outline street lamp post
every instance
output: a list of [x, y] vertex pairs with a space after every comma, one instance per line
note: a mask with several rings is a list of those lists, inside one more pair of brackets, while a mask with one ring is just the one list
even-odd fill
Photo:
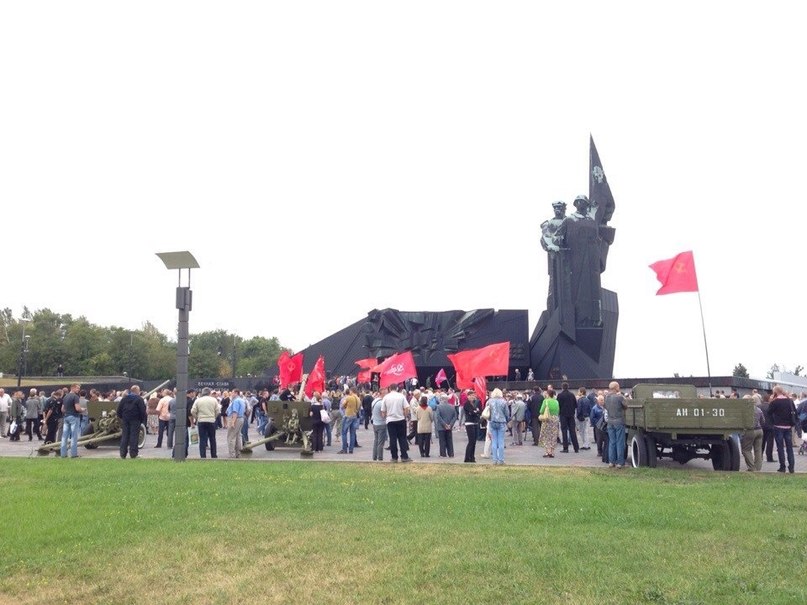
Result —
[[18, 362], [18, 370], [17, 374], [18, 378], [17, 383], [17, 389], [21, 389], [21, 384], [23, 373], [27, 371], [27, 364], [28, 342], [30, 338], [30, 335], [26, 336], [25, 331], [26, 323], [31, 320], [26, 318], [21, 318], [22, 328], [21, 347]]
[[24, 338], [23, 361], [23, 376], [28, 375], [27, 364], [27, 359], [29, 351], [29, 347], [30, 335], [25, 335]]
[[233, 338], [232, 364], [232, 379], [234, 384], [236, 377], [237, 351], [237, 337], [234, 333]]
[[[176, 427], [174, 445], [174, 460], [178, 462], [184, 461], [186, 457], [187, 421], [188, 358], [189, 354], [189, 333], [188, 329], [189, 313], [192, 307], [192, 293], [190, 287], [190, 274], [192, 268], [199, 268], [199, 264], [190, 252], [186, 251], [157, 253], [168, 270], [178, 270], [178, 285], [176, 289], [176, 307], [178, 311], [177, 365], [176, 396]], [[188, 269], [187, 286], [182, 286], [182, 269]]]

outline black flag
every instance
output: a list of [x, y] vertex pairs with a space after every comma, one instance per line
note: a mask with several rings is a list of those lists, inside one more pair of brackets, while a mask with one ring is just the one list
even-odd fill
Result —
[[605, 173], [592, 137], [590, 135], [590, 161], [589, 184], [589, 198], [596, 211], [595, 219], [598, 224], [602, 225], [606, 225], [613, 215], [615, 208], [615, 203]]

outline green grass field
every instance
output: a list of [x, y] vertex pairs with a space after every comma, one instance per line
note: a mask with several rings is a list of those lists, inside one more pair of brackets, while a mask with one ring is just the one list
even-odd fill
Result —
[[2, 459], [0, 511], [4, 529], [0, 532], [0, 601], [12, 603], [376, 603], [380, 604], [555, 603], [590, 605], [606, 603], [721, 604], [807, 602], [807, 584], [803, 572], [807, 558], [807, 480], [800, 476], [690, 471], [465, 467], [457, 465], [381, 465], [302, 462], [250, 463], [224, 461], [80, 460]]

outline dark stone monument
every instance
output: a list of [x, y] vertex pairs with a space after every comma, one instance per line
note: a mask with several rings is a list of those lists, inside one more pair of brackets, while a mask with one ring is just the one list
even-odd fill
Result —
[[549, 290], [546, 309], [541, 316], [530, 341], [531, 365], [538, 379], [611, 378], [613, 371], [618, 313], [617, 294], [601, 287], [600, 275], [605, 270], [608, 250], [614, 239], [615, 230], [607, 225], [615, 209], [614, 201], [592, 138], [590, 148], [589, 197], [581, 195], [574, 200], [575, 211], [567, 217], [565, 202], [553, 203], [554, 216], [541, 225], [541, 244], [548, 256]]

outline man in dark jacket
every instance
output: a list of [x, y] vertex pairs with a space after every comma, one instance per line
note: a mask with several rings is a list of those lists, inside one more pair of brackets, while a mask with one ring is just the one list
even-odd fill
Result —
[[563, 447], [561, 451], [568, 454], [568, 448], [570, 440], [573, 446], [575, 454], [579, 452], [579, 447], [576, 432], [575, 419], [577, 408], [577, 399], [573, 393], [569, 390], [569, 386], [567, 382], [563, 382], [561, 391], [557, 396], [557, 400], [559, 404], [559, 416]]
[[534, 442], [533, 445], [538, 447], [541, 427], [541, 423], [538, 417], [544, 399], [540, 387], [536, 385], [528, 403], [528, 410], [530, 414], [530, 424]]
[[146, 403], [140, 395], [140, 387], [135, 385], [130, 388], [129, 394], [123, 397], [118, 406], [117, 411], [117, 415], [121, 421], [122, 427], [122, 433], [120, 447], [120, 457], [126, 459], [127, 447], [131, 459], [138, 457], [138, 450], [139, 432], [141, 424], [145, 425], [147, 418]]
[[590, 450], [590, 442], [588, 436], [588, 426], [590, 422], [591, 406], [590, 400], [586, 395], [586, 389], [582, 386], [578, 392], [576, 419], [577, 430], [580, 436], [581, 445], [579, 449]]
[[794, 474], [794, 457], [792, 443], [792, 429], [795, 425], [796, 411], [794, 403], [787, 395], [783, 387], [776, 385], [773, 390], [773, 398], [770, 403], [769, 414], [773, 428], [779, 463], [778, 472], [782, 473], [786, 471], [786, 461], [788, 471]]
[[753, 397], [757, 406], [763, 411], [763, 421], [762, 425], [763, 433], [763, 441], [762, 445], [766, 462], [771, 463], [776, 462], [773, 458], [774, 436], [774, 431], [769, 412], [770, 402], [763, 399], [755, 392]]
[[364, 421], [364, 427], [367, 431], [372, 414], [372, 404], [374, 400], [372, 393], [367, 392], [362, 399], [362, 410]]

